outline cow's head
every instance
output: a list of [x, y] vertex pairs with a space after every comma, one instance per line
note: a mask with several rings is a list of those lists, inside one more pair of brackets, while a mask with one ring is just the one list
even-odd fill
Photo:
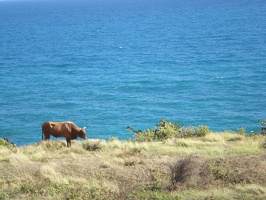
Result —
[[81, 129], [80, 130], [78, 134], [79, 137], [85, 139], [86, 139], [86, 129], [85, 131], [86, 127], [85, 127]]

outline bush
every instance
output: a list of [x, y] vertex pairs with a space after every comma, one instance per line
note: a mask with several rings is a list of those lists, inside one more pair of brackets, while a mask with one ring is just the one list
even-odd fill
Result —
[[156, 141], [160, 141], [165, 140], [171, 138], [185, 138], [197, 136], [202, 137], [209, 133], [210, 131], [208, 127], [209, 126], [204, 126], [202, 125], [198, 127], [200, 128], [195, 128], [191, 126], [181, 126], [180, 122], [176, 123], [172, 122], [173, 121], [168, 122], [163, 119], [161, 119], [159, 124], [157, 124], [155, 129], [150, 128], [144, 131], [138, 130], [137, 131], [128, 126], [126, 130], [132, 131], [134, 132], [136, 137], [135, 140], [140, 142], [145, 141], [145, 142]]
[[6, 146], [7, 143], [6, 142], [4, 139], [0, 138], [0, 146]]
[[258, 121], [261, 125], [261, 129], [260, 134], [265, 135], [266, 135], [266, 117], [263, 122], [263, 119], [261, 122], [260, 118]]
[[[196, 162], [196, 158], [191, 156], [192, 157], [185, 158], [177, 161], [174, 165], [170, 166], [170, 189], [175, 189], [178, 185], [179, 184], [183, 184], [187, 182], [188, 183], [193, 184], [192, 182], [196, 182], [198, 180], [195, 180], [196, 176], [193, 174], [197, 173], [197, 168], [199, 168], [199, 163]], [[191, 182], [190, 183], [190, 179], [193, 179], [193, 181]]]
[[238, 134], [246, 136], [246, 129], [243, 127], [238, 129]]
[[181, 133], [180, 129], [180, 125], [179, 121], [176, 125], [173, 121], [168, 122], [163, 119], [161, 119], [159, 124], [155, 125], [159, 128], [156, 130], [155, 131], [155, 136], [156, 140], [162, 140], [174, 137], [178, 137], [180, 134]]
[[151, 129], [149, 129], [143, 132], [140, 130], [136, 131], [132, 131], [135, 133], [136, 137], [136, 141], [140, 141], [141, 142], [145, 141], [148, 142], [156, 140], [156, 138], [159, 138], [155, 136], [155, 131]]
[[180, 134], [181, 138], [190, 137], [192, 137], [196, 135], [196, 128], [191, 126], [185, 127], [186, 126], [182, 126], [180, 130], [181, 133]]
[[198, 129], [197, 130], [196, 135], [200, 137], [206, 136], [210, 131], [208, 127], [209, 126], [200, 125]]
[[127, 130], [132, 131], [135, 133], [136, 139], [134, 140], [139, 141], [144, 141], [148, 142], [153, 141], [161, 141], [169, 138], [178, 137], [180, 134], [180, 123], [175, 124], [173, 121], [168, 122], [163, 119], [161, 119], [159, 124], [156, 125], [157, 128], [155, 129], [154, 130], [150, 128], [145, 131], [137, 130], [137, 131], [132, 129], [131, 127], [127, 127]]
[[10, 199], [9, 198], [9, 197], [8, 193], [0, 191], [0, 200]]
[[17, 146], [12, 142], [11, 142], [6, 138], [2, 138], [4, 139], [0, 138], [0, 146], [4, 146], [10, 149], [14, 149], [13, 148]]

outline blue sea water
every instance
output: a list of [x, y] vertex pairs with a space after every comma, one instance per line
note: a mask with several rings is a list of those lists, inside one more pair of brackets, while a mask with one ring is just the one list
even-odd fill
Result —
[[15, 1], [1, 0], [0, 8], [0, 138], [5, 137], [20, 146], [41, 141], [41, 124], [45, 121], [72, 121], [81, 127], [86, 126], [88, 137], [108, 139], [113, 136], [122, 139], [132, 138], [133, 134], [125, 129], [128, 126], [139, 129], [154, 128], [161, 118], [193, 126], [206, 125], [213, 131], [234, 130], [244, 126], [249, 131], [258, 131], [259, 127], [257, 120], [266, 118], [266, 0], [96, 0], [79, 0], [55, 1], [41, 0], [35, 1], [19, 0]]

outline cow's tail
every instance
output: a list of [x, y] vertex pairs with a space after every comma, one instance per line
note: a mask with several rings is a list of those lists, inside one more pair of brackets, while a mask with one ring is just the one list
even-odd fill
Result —
[[43, 128], [42, 126], [42, 141], [44, 139], [44, 135]]

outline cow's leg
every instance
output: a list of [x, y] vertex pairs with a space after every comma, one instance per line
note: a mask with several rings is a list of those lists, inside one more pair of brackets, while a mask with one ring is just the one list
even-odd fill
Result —
[[50, 138], [50, 134], [48, 133], [44, 133], [44, 138], [45, 140], [49, 140]]
[[67, 143], [67, 147], [71, 147], [71, 140], [70, 139], [66, 139]]

